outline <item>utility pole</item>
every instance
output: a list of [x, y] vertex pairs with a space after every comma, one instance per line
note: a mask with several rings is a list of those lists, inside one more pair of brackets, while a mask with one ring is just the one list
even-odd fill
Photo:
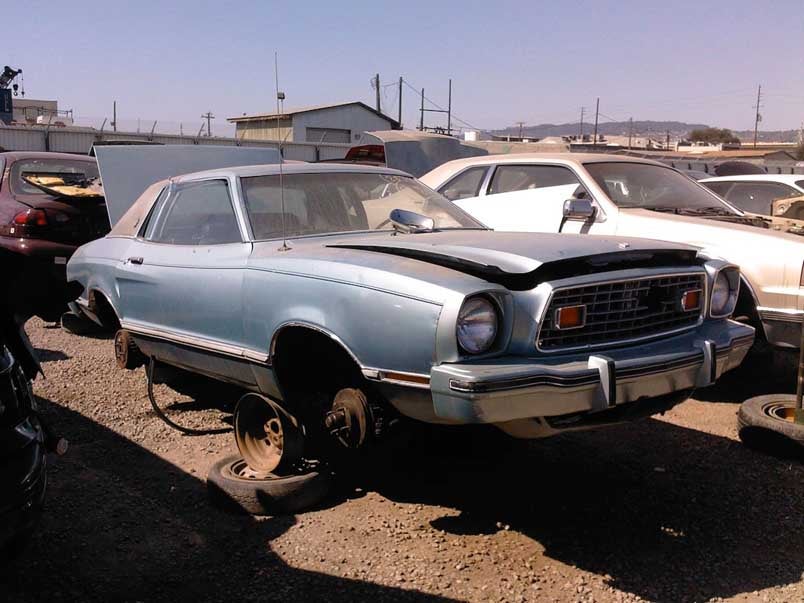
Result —
[[400, 75], [398, 85], [398, 122], [401, 129], [402, 126], [402, 106], [403, 84], [403, 79]]
[[629, 118], [629, 128], [628, 145], [628, 149], [630, 150], [632, 146], [632, 142], [633, 122], [633, 117]]
[[670, 150], [670, 132], [668, 129], [666, 132], [666, 143], [665, 150]]
[[380, 77], [379, 73], [377, 73], [374, 80], [375, 88], [376, 110], [381, 113], [380, 83]]
[[525, 123], [526, 122], [518, 121], [520, 122], [515, 122], [519, 127], [519, 138], [521, 142], [523, 135], [523, 127]]
[[421, 93], [421, 97], [420, 120], [420, 125], [419, 130], [423, 131], [424, 129], [424, 100], [425, 102], [424, 88], [422, 88]]
[[585, 107], [582, 106], [581, 109], [580, 121], [579, 138], [579, 142], [583, 142], [583, 131], [584, 119]]
[[753, 148], [756, 149], [757, 147], [758, 127], [758, 123], [763, 119], [760, 113], [761, 99], [761, 84], [758, 86], [757, 101], [755, 108], [756, 110], [755, 117], [755, 123], [753, 143]]
[[451, 135], [451, 101], [452, 81], [450, 77], [449, 81], [448, 94], [448, 99], [447, 122], [447, 131], [448, 135]]
[[207, 114], [202, 114], [201, 118], [207, 120], [207, 137], [211, 137], [212, 136], [211, 131], [211, 120], [215, 118], [215, 116], [210, 112], [205, 113]]
[[112, 120], [113, 131], [117, 132], [117, 120], [116, 105], [116, 101], [117, 100], [113, 101], [113, 122]]
[[597, 143], [598, 117], [599, 113], [599, 96], [596, 101], [595, 123], [594, 126], [593, 144], [596, 145]]

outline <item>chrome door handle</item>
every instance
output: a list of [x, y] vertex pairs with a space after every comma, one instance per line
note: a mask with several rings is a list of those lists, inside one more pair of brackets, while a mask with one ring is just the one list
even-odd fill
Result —
[[129, 257], [127, 261], [132, 264], [141, 265], [143, 264], [143, 258], [141, 257]]

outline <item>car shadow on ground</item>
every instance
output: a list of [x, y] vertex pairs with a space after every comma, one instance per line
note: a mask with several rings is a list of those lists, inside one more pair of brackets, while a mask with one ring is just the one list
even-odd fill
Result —
[[46, 599], [50, 601], [71, 600], [123, 601], [248, 600], [278, 601], [299, 600], [353, 601], [358, 600], [441, 601], [446, 599], [411, 590], [406, 590], [290, 567], [272, 549], [272, 542], [297, 523], [293, 516], [258, 519], [221, 512], [208, 504], [204, 481], [181, 470], [142, 447], [83, 416], [46, 400], [39, 400], [47, 417], [72, 441], [69, 453], [51, 464], [45, 514], [29, 548], [13, 566], [0, 569], [0, 599], [20, 602]]
[[512, 441], [489, 445], [490, 438], [480, 433], [434, 435], [424, 428], [415, 443], [399, 443], [380, 452], [375, 459], [371, 480], [362, 485], [396, 501], [443, 505], [459, 510], [459, 516], [449, 515], [431, 522], [435, 527], [454, 534], [489, 534], [505, 524], [540, 543], [550, 558], [607, 577], [612, 586], [650, 600], [676, 602], [725, 597], [800, 581], [804, 570], [804, 465], [753, 453], [738, 442], [656, 420], [646, 421], [590, 432], [572, 434], [528, 444]]
[[59, 350], [53, 350], [41, 348], [36, 348], [35, 352], [40, 362], [44, 363], [48, 362], [68, 360], [72, 357]]

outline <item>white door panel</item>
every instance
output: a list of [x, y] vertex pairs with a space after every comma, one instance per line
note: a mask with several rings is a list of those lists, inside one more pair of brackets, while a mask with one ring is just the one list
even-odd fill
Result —
[[564, 201], [572, 197], [573, 193], [578, 187], [576, 183], [549, 187], [544, 187], [463, 199], [455, 201], [457, 205], [491, 228], [504, 231], [558, 232], [562, 217]]

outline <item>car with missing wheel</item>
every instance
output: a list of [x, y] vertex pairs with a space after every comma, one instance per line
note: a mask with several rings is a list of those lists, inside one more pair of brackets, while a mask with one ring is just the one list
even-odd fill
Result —
[[748, 214], [673, 168], [652, 160], [610, 154], [562, 153], [524, 153], [470, 158], [447, 162], [421, 177], [422, 182], [441, 193], [483, 223], [495, 229], [538, 233], [569, 232], [596, 235], [647, 237], [694, 245], [710, 255], [723, 258], [740, 266], [741, 285], [735, 316], [757, 329], [757, 350], [770, 351], [772, 359], [790, 365], [799, 347], [804, 316], [804, 242], [799, 235], [776, 231], [760, 216]]
[[516, 437], [535, 438], [639, 418], [666, 410], [738, 365], [753, 342], [754, 329], [729, 319], [737, 299], [740, 279], [737, 267], [685, 245], [618, 237], [493, 232], [406, 173], [380, 167], [298, 163], [221, 169], [179, 176], [150, 186], [104, 238], [81, 247], [68, 264], [68, 277], [84, 287], [78, 310], [99, 321], [98, 305], [110, 308], [120, 329], [117, 336], [118, 363], [125, 367], [166, 365], [234, 384], [247, 391], [235, 409], [235, 437], [243, 459], [221, 464], [217, 478], [254, 485], [255, 477], [281, 473], [330, 443], [355, 449], [382, 435], [383, 428], [400, 417], [436, 424], [491, 424]]

